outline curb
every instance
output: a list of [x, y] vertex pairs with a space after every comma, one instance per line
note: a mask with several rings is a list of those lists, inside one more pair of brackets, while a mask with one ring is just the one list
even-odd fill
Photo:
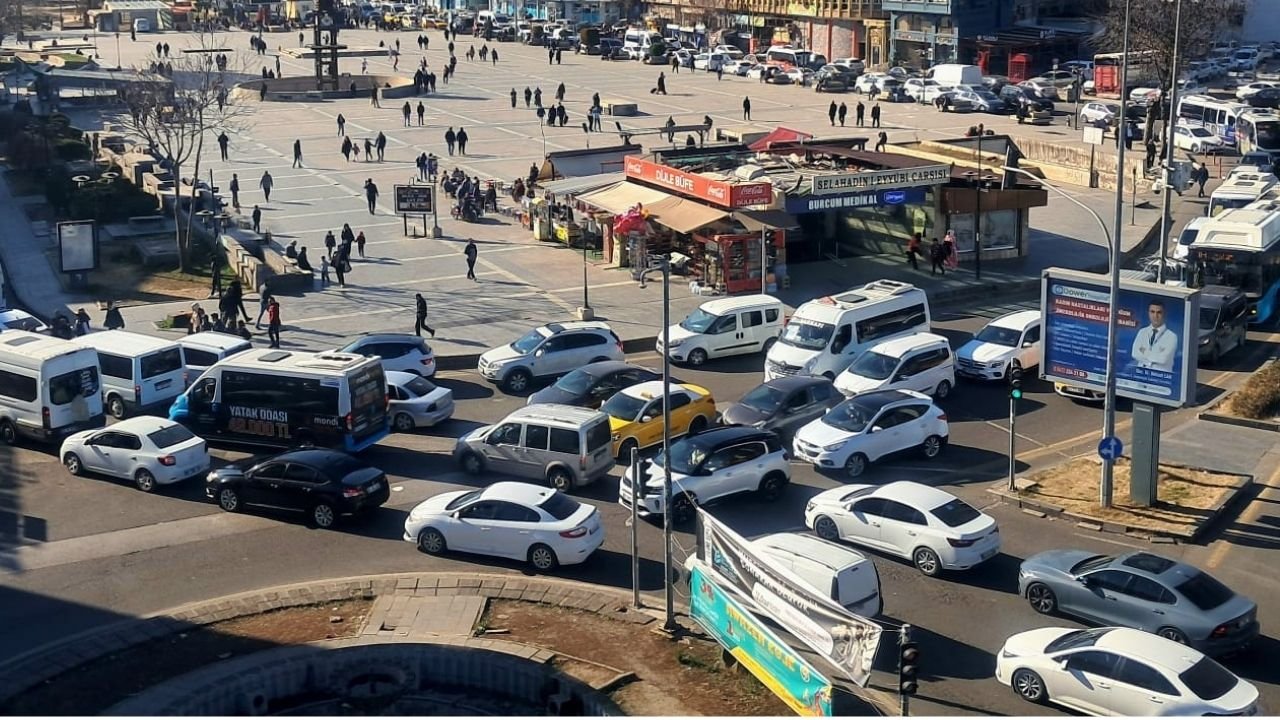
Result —
[[423, 572], [387, 574], [313, 581], [264, 589], [193, 603], [79, 633], [31, 650], [0, 665], [0, 707], [36, 686], [87, 663], [140, 644], [201, 626], [279, 609], [357, 598], [371, 599], [381, 595], [430, 596], [474, 596], [535, 602], [600, 614], [612, 619], [644, 626], [657, 620], [646, 609], [632, 610], [630, 592], [578, 581], [483, 573], [443, 573]]

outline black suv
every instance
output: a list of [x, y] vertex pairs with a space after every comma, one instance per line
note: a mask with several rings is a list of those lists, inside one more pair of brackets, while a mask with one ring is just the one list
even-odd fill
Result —
[[1054, 104], [1051, 100], [1038, 96], [1033, 90], [1015, 85], [1006, 85], [1000, 89], [998, 94], [1000, 98], [1009, 107], [1015, 111], [1021, 105], [1023, 98], [1027, 100], [1030, 109], [1054, 112]]
[[1235, 288], [1217, 285], [1207, 285], [1201, 289], [1198, 343], [1198, 354], [1201, 362], [1216, 365], [1221, 356], [1243, 346], [1246, 341], [1247, 327], [1249, 320], [1249, 304], [1243, 292]]
[[330, 528], [336, 525], [340, 516], [370, 511], [384, 504], [389, 496], [389, 485], [384, 473], [341, 452], [324, 449], [301, 449], [268, 456], [259, 456], [225, 466], [209, 473], [206, 479], [206, 496], [228, 512], [240, 512], [248, 505], [307, 512], [309, 522], [320, 528]]

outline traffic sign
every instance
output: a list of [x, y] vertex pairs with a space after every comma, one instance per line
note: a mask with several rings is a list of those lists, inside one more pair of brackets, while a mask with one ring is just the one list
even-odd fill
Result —
[[1098, 455], [1105, 460], [1114, 460], [1122, 456], [1123, 452], [1123, 442], [1118, 438], [1114, 436], [1103, 438], [1098, 445]]

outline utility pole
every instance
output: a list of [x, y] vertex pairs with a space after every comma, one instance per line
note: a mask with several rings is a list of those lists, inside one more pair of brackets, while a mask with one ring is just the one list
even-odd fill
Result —
[[1173, 0], [1175, 4], [1175, 24], [1170, 86], [1167, 109], [1164, 116], [1166, 143], [1166, 154], [1163, 172], [1163, 197], [1159, 257], [1160, 261], [1157, 271], [1157, 282], [1163, 285], [1165, 281], [1166, 265], [1168, 254], [1168, 242], [1171, 231], [1171, 204], [1174, 154], [1175, 148], [1174, 139], [1175, 118], [1178, 90], [1178, 70], [1181, 12], [1182, 0]]
[[674, 614], [674, 595], [672, 545], [672, 520], [671, 507], [674, 496], [672, 483], [670, 454], [670, 353], [664, 350], [670, 347], [669, 337], [670, 329], [670, 255], [664, 252], [662, 259], [663, 291], [662, 332], [664, 353], [662, 362], [663, 388], [663, 417], [662, 444], [665, 461], [663, 465], [664, 483], [664, 501], [663, 505], [664, 523], [663, 533], [665, 609], [664, 629], [672, 633], [678, 629]]
[[631, 569], [633, 592], [633, 608], [642, 608], [639, 585], [638, 513], [638, 504], [642, 496], [646, 478], [641, 477], [641, 468], [638, 448], [633, 448], [631, 453], [630, 462], [632, 478], [632, 494], [630, 524], [631, 546]]
[[982, 135], [979, 134], [977, 140], [977, 162], [978, 166], [975, 190], [974, 246], [975, 258], [975, 279], [981, 280], [981, 273], [982, 241], [981, 234], [981, 200], [982, 194], [981, 190], [982, 176]]
[[1008, 491], [1015, 491], [1016, 465], [1016, 422], [1018, 401], [1022, 398], [1021, 381], [1021, 368], [1010, 367], [1009, 371], [1010, 375], [1010, 390], [1009, 394], [1010, 402], [1008, 453], [1009, 457], [1008, 480]]
[[770, 229], [766, 227], [761, 230], [760, 260], [761, 268], [761, 294], [767, 294], [768, 290], [767, 286], [768, 252], [767, 248], [769, 239]]

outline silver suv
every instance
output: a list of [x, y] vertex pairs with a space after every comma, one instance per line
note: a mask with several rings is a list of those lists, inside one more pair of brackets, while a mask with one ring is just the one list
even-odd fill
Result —
[[599, 322], [566, 322], [548, 324], [536, 328], [512, 343], [492, 349], [481, 355], [478, 366], [479, 373], [487, 379], [498, 384], [506, 393], [519, 393], [528, 389], [535, 378], [554, 378], [590, 363], [624, 359], [622, 343], [607, 323]]

